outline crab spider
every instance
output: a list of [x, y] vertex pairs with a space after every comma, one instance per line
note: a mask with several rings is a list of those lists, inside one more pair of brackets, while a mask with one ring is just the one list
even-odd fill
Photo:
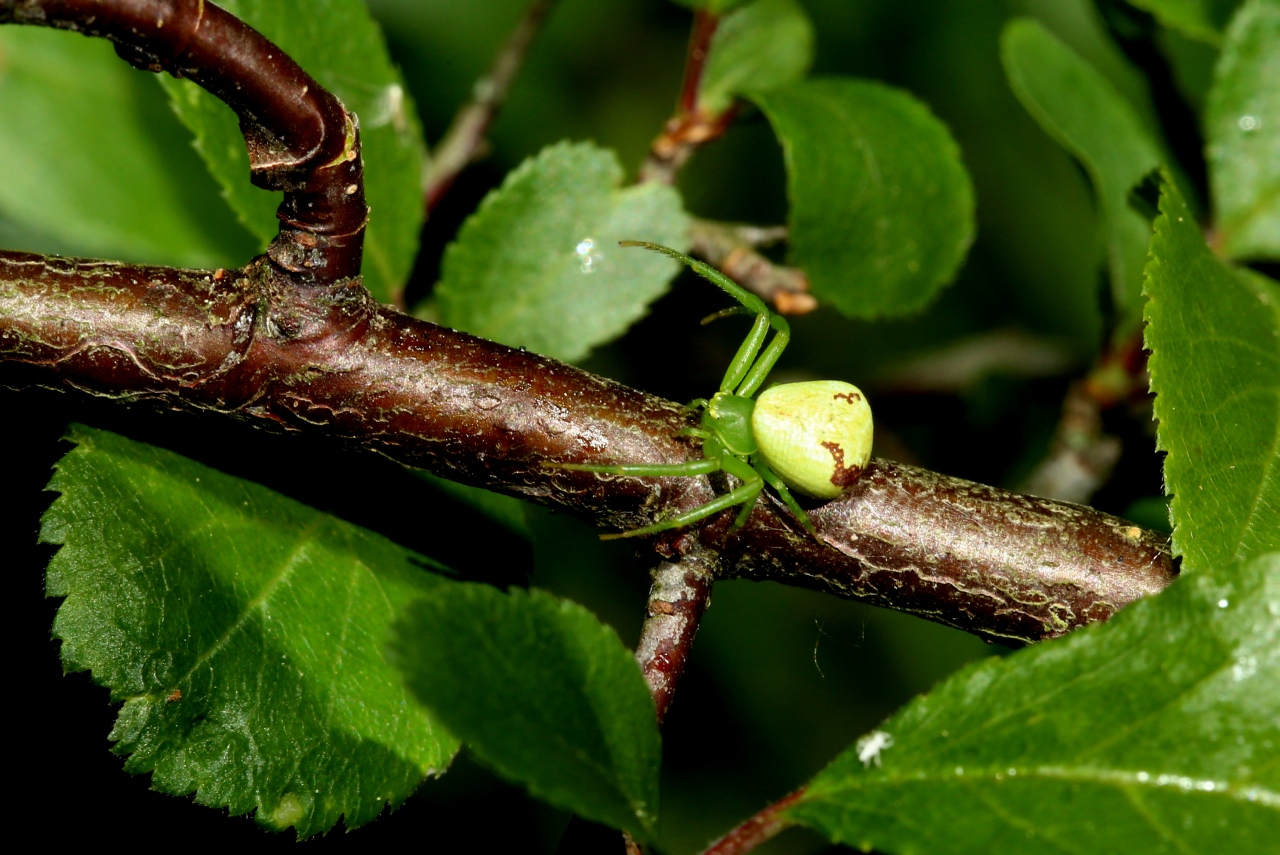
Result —
[[[751, 329], [728, 368], [717, 392], [708, 400], [698, 399], [689, 406], [702, 410], [701, 425], [686, 432], [702, 440], [703, 459], [676, 464], [545, 464], [553, 468], [628, 476], [698, 476], [724, 471], [742, 483], [704, 505], [650, 525], [603, 537], [607, 539], [643, 536], [688, 525], [741, 504], [733, 524], [735, 530], [746, 522], [765, 484], [770, 485], [802, 525], [813, 534], [813, 524], [791, 492], [819, 499], [834, 499], [859, 477], [869, 459], [873, 432], [871, 410], [857, 387], [838, 381], [818, 381], [776, 385], [753, 398], [788, 344], [790, 333], [786, 320], [768, 310], [764, 302], [716, 269], [665, 246], [641, 241], [622, 241], [624, 247], [638, 246], [666, 255], [686, 265], [742, 304], [719, 314], [751, 313], [755, 318]], [[765, 344], [770, 328], [775, 336]]]

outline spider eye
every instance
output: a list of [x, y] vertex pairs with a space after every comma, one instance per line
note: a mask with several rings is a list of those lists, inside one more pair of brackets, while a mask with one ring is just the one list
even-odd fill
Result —
[[873, 434], [871, 409], [857, 386], [838, 381], [815, 381], [775, 386], [758, 395], [751, 422], [759, 452], [767, 464], [789, 487], [813, 498], [832, 499], [838, 496], [860, 476], [870, 457]]

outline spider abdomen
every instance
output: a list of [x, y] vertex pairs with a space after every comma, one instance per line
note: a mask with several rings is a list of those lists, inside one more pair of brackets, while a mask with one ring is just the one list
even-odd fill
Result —
[[774, 386], [759, 394], [751, 419], [751, 425], [759, 451], [765, 462], [788, 486], [810, 497], [833, 500], [860, 476], [870, 457], [873, 434], [871, 409], [858, 387], [839, 381], [812, 381]]

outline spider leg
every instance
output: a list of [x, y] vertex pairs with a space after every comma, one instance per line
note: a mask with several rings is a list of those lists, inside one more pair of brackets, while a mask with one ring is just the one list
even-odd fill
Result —
[[[752, 329], [730, 365], [721, 387], [721, 391], [730, 391], [737, 384], [737, 395], [749, 397], [759, 388], [789, 342], [789, 325], [781, 316], [774, 314], [760, 297], [747, 291], [719, 270], [665, 246], [645, 241], [621, 241], [623, 247], [638, 246], [664, 254], [688, 266], [698, 274], [726, 292], [757, 317]], [[769, 326], [777, 333], [762, 354], [760, 350]]]
[[778, 315], [769, 312], [768, 323], [775, 331], [774, 337], [745, 375], [735, 393], [740, 396], [749, 397], [759, 389], [789, 343], [790, 334], [789, 325], [785, 319]]
[[560, 463], [545, 461], [541, 464], [544, 468], [550, 468], [574, 471], [582, 471], [616, 475], [646, 477], [693, 476], [711, 473], [722, 470], [721, 460], [714, 457], [674, 464], [621, 464], [605, 465]]
[[758, 315], [769, 315], [769, 310], [762, 299], [743, 288], [719, 270], [702, 262], [662, 245], [645, 241], [629, 241], [620, 241], [619, 245], [623, 247], [639, 246], [668, 256], [679, 262], [688, 266], [698, 274], [730, 295], [752, 313]]
[[[724, 471], [734, 476], [745, 484], [757, 483], [762, 490], [763, 485], [762, 473], [744, 459], [725, 453], [721, 458]], [[736, 530], [745, 524], [758, 498], [759, 488], [749, 501], [745, 501], [730, 530]]]
[[784, 482], [762, 460], [756, 459], [753, 463], [753, 467], [760, 477], [772, 487], [797, 519], [812, 536], [817, 537], [816, 529], [806, 513], [799, 505]]
[[748, 335], [737, 351], [725, 374], [719, 390], [725, 392], [732, 391], [744, 378], [754, 363], [767, 335], [770, 325], [767, 315], [757, 314]]
[[681, 527], [703, 519], [737, 504], [748, 502], [753, 503], [763, 487], [764, 482], [757, 478], [701, 506], [663, 521], [629, 531], [602, 535], [601, 540], [608, 540], [643, 536]]

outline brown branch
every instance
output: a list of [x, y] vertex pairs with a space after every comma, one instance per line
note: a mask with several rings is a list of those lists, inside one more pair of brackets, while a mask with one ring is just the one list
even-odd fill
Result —
[[0, 23], [23, 23], [56, 27], [112, 40], [121, 57], [140, 68], [189, 78], [228, 104], [238, 115], [249, 155], [254, 185], [285, 192], [279, 211], [280, 231], [267, 250], [267, 257], [300, 284], [326, 284], [359, 275], [368, 209], [365, 203], [357, 118], [276, 46], [234, 16], [205, 0], [135, 0], [125, 3], [96, 0], [6, 0], [0, 7]]
[[719, 113], [709, 113], [701, 107], [698, 100], [703, 74], [713, 38], [720, 22], [720, 17], [701, 9], [695, 13], [685, 65], [685, 71], [676, 115], [667, 122], [662, 133], [652, 142], [650, 151], [641, 165], [637, 179], [639, 183], [656, 182], [669, 185], [674, 183], [676, 175], [697, 148], [723, 135], [736, 116], [736, 108], [732, 107]]
[[691, 113], [697, 109], [703, 75], [711, 49], [711, 44], [720, 23], [720, 17], [703, 9], [695, 11], [693, 26], [691, 30], [680, 96], [678, 100], [678, 109], [680, 113]]
[[642, 628], [636, 656], [654, 699], [659, 723], [664, 721], [679, 680], [682, 675], [701, 619], [710, 601], [712, 583], [717, 574], [718, 562], [714, 553], [693, 549], [675, 561], [663, 561], [652, 573], [652, 583], [647, 606], [647, 615]]
[[534, 0], [509, 37], [486, 75], [477, 81], [472, 90], [472, 99], [457, 115], [432, 154], [425, 179], [424, 199], [427, 211], [432, 211], [447, 192], [460, 172], [483, 155], [487, 146], [487, 133], [506, 100], [511, 87], [516, 79], [536, 35], [553, 7], [555, 0]]
[[1143, 402], [1149, 408], [1149, 386], [1141, 326], [1117, 338], [1101, 354], [1085, 378], [1071, 385], [1064, 400], [1062, 412], [1047, 456], [1028, 477], [1023, 487], [1028, 493], [1072, 502], [1086, 502], [1107, 482], [1122, 453], [1121, 440], [1104, 432], [1103, 412], [1119, 404]]
[[763, 809], [716, 841], [704, 851], [701, 855], [744, 855], [796, 823], [784, 815], [784, 811], [803, 796], [805, 790], [801, 788]]
[[[0, 251], [0, 380], [10, 385], [41, 385], [180, 409], [219, 413], [265, 426], [327, 436], [451, 478], [568, 510], [602, 526], [627, 530], [702, 504], [727, 485], [718, 477], [631, 478], [545, 468], [544, 462], [680, 462], [701, 456], [695, 440], [680, 435], [692, 418], [685, 408], [551, 360], [422, 322], [376, 304], [360, 286], [345, 282], [299, 290], [273, 266], [259, 260], [242, 271], [199, 272]], [[840, 498], [808, 511], [819, 537], [809, 536], [776, 501], [760, 501], [744, 528], [731, 533], [732, 511], [654, 539], [658, 554], [675, 559], [705, 547], [720, 554], [719, 578], [746, 577], [813, 587], [918, 614], [998, 641], [1033, 642], [1106, 617], [1140, 596], [1160, 591], [1176, 574], [1163, 537], [1091, 509], [1017, 495], [888, 461], [873, 460], [858, 483]]]
[[[690, 253], [718, 268], [744, 287], [771, 303], [780, 314], [795, 316], [807, 313], [818, 307], [817, 300], [808, 293], [808, 278], [800, 269], [775, 264], [752, 248], [778, 238], [779, 230], [745, 226], [732, 226], [705, 220], [694, 220], [690, 230], [691, 245]], [[780, 233], [785, 236], [785, 227]]]

